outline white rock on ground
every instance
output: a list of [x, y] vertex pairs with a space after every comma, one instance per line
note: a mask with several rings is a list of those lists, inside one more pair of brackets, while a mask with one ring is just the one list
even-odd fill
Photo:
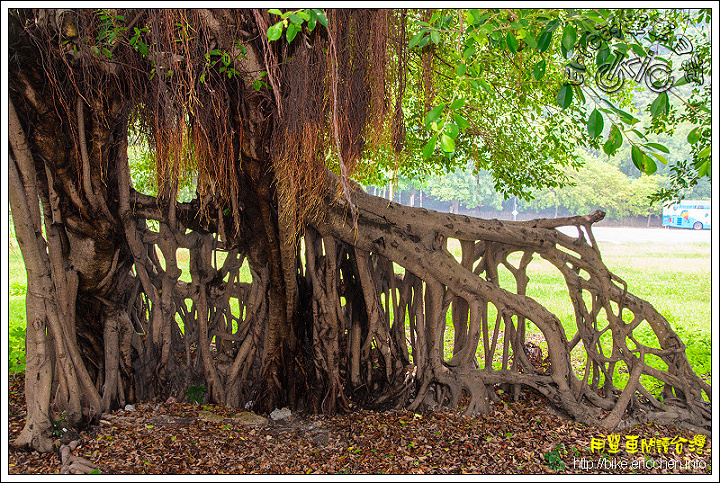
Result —
[[275, 421], [286, 419], [290, 417], [291, 416], [291, 412], [286, 406], [285, 408], [279, 409], [275, 409], [270, 415], [271, 419]]

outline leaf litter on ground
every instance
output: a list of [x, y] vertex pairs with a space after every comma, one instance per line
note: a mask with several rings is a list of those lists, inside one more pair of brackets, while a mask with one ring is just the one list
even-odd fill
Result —
[[[296, 414], [285, 421], [258, 420], [246, 425], [233, 408], [193, 403], [143, 403], [135, 405], [136, 411], [117, 410], [103, 416], [99, 424], [79, 434], [80, 444], [72, 453], [98, 465], [102, 474], [475, 474], [709, 474], [711, 470], [711, 438], [707, 437], [702, 448], [691, 451], [689, 443], [696, 437], [691, 432], [670, 426], [643, 424], [611, 432], [570, 421], [548, 410], [545, 399], [528, 389], [517, 402], [504, 393], [488, 415], [471, 418], [449, 411], [392, 411], [380, 412], [365, 410], [331, 416]], [[10, 474], [59, 474], [61, 463], [58, 451], [43, 454], [21, 450], [10, 444], [8, 470]], [[10, 382], [9, 419], [9, 442], [18, 436], [25, 423], [24, 381], [19, 374]], [[665, 453], [632, 450], [624, 444], [633, 437], [656, 441], [667, 438], [674, 442]], [[601, 452], [591, 452], [591, 440], [607, 440], [608, 433], [620, 437], [619, 452], [611, 453], [608, 446]]]

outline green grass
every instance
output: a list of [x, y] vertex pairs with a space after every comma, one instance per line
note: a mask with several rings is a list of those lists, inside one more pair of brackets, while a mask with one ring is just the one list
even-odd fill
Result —
[[[711, 283], [710, 244], [665, 245], [659, 244], [601, 245], [603, 258], [610, 269], [628, 283], [628, 290], [635, 295], [649, 302], [665, 317], [687, 346], [686, 353], [691, 364], [696, 372], [710, 382], [711, 364]], [[641, 342], [644, 334], [648, 337], [651, 332], [646, 323], [642, 325]]]
[[25, 299], [27, 288], [27, 282], [24, 265], [20, 251], [14, 239], [10, 238], [8, 260], [8, 315], [9, 369], [11, 374], [24, 371], [25, 361], [24, 339], [26, 323]]
[[[600, 244], [603, 259], [611, 271], [626, 281], [630, 292], [649, 302], [664, 316], [686, 344], [688, 358], [695, 371], [709, 382], [711, 373], [710, 244]], [[567, 334], [574, 334], [576, 330], [574, 315], [562, 276], [553, 266], [536, 255], [528, 270], [530, 281], [527, 294], [537, 300], [560, 319]], [[24, 369], [24, 344], [26, 279], [22, 258], [15, 242], [11, 236], [9, 256], [9, 315], [10, 371]], [[182, 270], [181, 280], [190, 281], [188, 251], [180, 248], [177, 255], [179, 265]], [[658, 346], [653, 333], [645, 323], [636, 332], [639, 341], [647, 345]], [[447, 316], [448, 325], [445, 334], [445, 356], [450, 357], [453, 339], [452, 317], [449, 309]], [[528, 339], [537, 342], [546, 354], [541, 335], [532, 324], [527, 323]], [[511, 274], [503, 267], [500, 271], [502, 287], [514, 290], [515, 284]], [[579, 369], [584, 363], [583, 351], [577, 348], [573, 352], [574, 365]], [[240, 275], [241, 281], [250, 282], [249, 268], [244, 263]], [[449, 250], [459, 258], [459, 242], [450, 239]], [[493, 366], [498, 366], [502, 350], [502, 341], [499, 341]], [[233, 299], [231, 309], [237, 317], [240, 313], [237, 301]], [[217, 263], [221, 267], [225, 255], [219, 252]], [[659, 359], [652, 364], [660, 369], [665, 367]], [[609, 333], [603, 340], [609, 353]], [[520, 254], [515, 254], [510, 261], [517, 264]], [[491, 307], [490, 328], [495, 319]], [[482, 341], [477, 355], [482, 358]], [[623, 374], [619, 374], [617, 382], [622, 384]]]
[[[696, 373], [711, 383], [711, 297], [710, 244], [641, 244], [635, 243], [621, 244], [599, 243], [603, 260], [611, 271], [627, 283], [629, 292], [649, 302], [665, 317], [687, 346], [686, 352], [690, 363]], [[536, 255], [528, 268], [529, 283], [526, 293], [557, 316], [562, 323], [567, 336], [571, 338], [577, 330], [574, 312], [563, 277], [553, 265]], [[642, 323], [633, 333], [639, 343], [653, 347], [659, 347], [656, 337], [647, 323]], [[531, 323], [526, 323], [527, 336], [529, 340], [538, 344], [547, 355], [547, 346], [540, 331]], [[572, 361], [578, 375], [582, 379], [585, 361], [584, 352], [580, 343], [572, 352]], [[445, 355], [448, 359], [452, 352], [453, 331], [452, 326], [452, 316], [449, 309], [447, 316], [448, 327], [445, 334]], [[501, 287], [515, 291], [514, 276], [502, 266], [499, 272]], [[659, 369], [667, 369], [666, 363], [654, 356], [647, 356], [646, 360], [650, 365]], [[611, 335], [609, 331], [600, 339], [606, 354], [610, 353], [612, 345]], [[455, 257], [460, 259], [459, 241], [450, 239], [447, 247]], [[626, 368], [624, 372], [616, 372], [614, 383], [623, 388], [628, 376]], [[499, 368], [499, 359], [502, 354], [502, 339], [497, 346], [493, 367]], [[508, 260], [516, 266], [522, 254], [516, 253]], [[477, 354], [482, 363], [483, 353], [481, 341]], [[492, 333], [494, 318], [493, 314], [488, 320]], [[624, 314], [625, 321], [629, 322], [631, 314], [627, 310]], [[600, 327], [606, 325], [608, 320], [600, 318]], [[584, 300], [589, 301], [589, 293]]]

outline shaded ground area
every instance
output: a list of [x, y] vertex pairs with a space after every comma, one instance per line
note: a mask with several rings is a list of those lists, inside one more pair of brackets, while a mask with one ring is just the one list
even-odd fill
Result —
[[[366, 411], [330, 417], [294, 415], [283, 421], [265, 420], [217, 406], [184, 403], [138, 404], [135, 411], [120, 410], [104, 416], [100, 425], [78, 435], [63, 431], [61, 420], [56, 429], [58, 444], [74, 439], [82, 440], [72, 454], [91, 460], [105, 474], [350, 474], [571, 473], [584, 474], [631, 473], [644, 474], [677, 473], [709, 474], [711, 470], [711, 441], [672, 427], [642, 425], [611, 433], [568, 421], [548, 410], [537, 395], [527, 392], [518, 403], [507, 397], [496, 403], [492, 414], [481, 418], [466, 418], [450, 412], [416, 413], [405, 411], [379, 413]], [[61, 467], [59, 452], [44, 454], [19, 450], [11, 445], [9, 449], [9, 474], [57, 474]], [[25, 406], [22, 375], [10, 377], [9, 436], [11, 442], [24, 426]], [[602, 440], [606, 449], [591, 452], [591, 445], [599, 445]], [[619, 452], [613, 453], [612, 443], [618, 441]], [[637, 441], [637, 451], [633, 452], [633, 441]], [[648, 446], [651, 441], [655, 444], [652, 452]]]

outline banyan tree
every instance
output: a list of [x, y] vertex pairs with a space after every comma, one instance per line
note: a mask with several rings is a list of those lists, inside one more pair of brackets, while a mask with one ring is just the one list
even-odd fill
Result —
[[[27, 424], [15, 444], [50, 451], [53, 420], [61, 413], [78, 429], [97, 422], [101, 414], [134, 402], [185, 398], [190, 387], [205, 387], [207, 401], [264, 412], [285, 406], [304, 411], [331, 413], [360, 408], [453, 408], [472, 416], [488, 412], [499, 388], [517, 395], [522, 388], [533, 388], [567, 416], [587, 424], [615, 428], [622, 420], [674, 422], [704, 433], [710, 432], [710, 386], [691, 370], [682, 341], [654, 306], [630, 294], [624, 282], [605, 267], [591, 227], [604, 213], [520, 222], [488, 220], [400, 205], [364, 192], [352, 177], [385, 156], [392, 165], [412, 150], [405, 95], [415, 73], [432, 102], [433, 44], [409, 52], [408, 12], [399, 10], [302, 10], [278, 25], [279, 13], [262, 10], [26, 10], [9, 12], [9, 202], [27, 273], [26, 389]], [[541, 257], [562, 273], [575, 315], [569, 326], [528, 294], [528, 264]], [[158, 192], [146, 194], [134, 188], [127, 146], [138, 137], [153, 156]], [[504, 147], [492, 144], [493, 125], [469, 127], [465, 135], [484, 138], [479, 156], [492, 156]], [[539, 360], [525, 341], [529, 330], [541, 335], [545, 352]], [[178, 201], [178, 191], [191, 172], [192, 200]], [[634, 333], [650, 328], [655, 344], [640, 342]], [[448, 251], [448, 243], [459, 243], [463, 256], [459, 260]], [[513, 166], [494, 164], [501, 178]], [[180, 253], [190, 253], [184, 265]]]

